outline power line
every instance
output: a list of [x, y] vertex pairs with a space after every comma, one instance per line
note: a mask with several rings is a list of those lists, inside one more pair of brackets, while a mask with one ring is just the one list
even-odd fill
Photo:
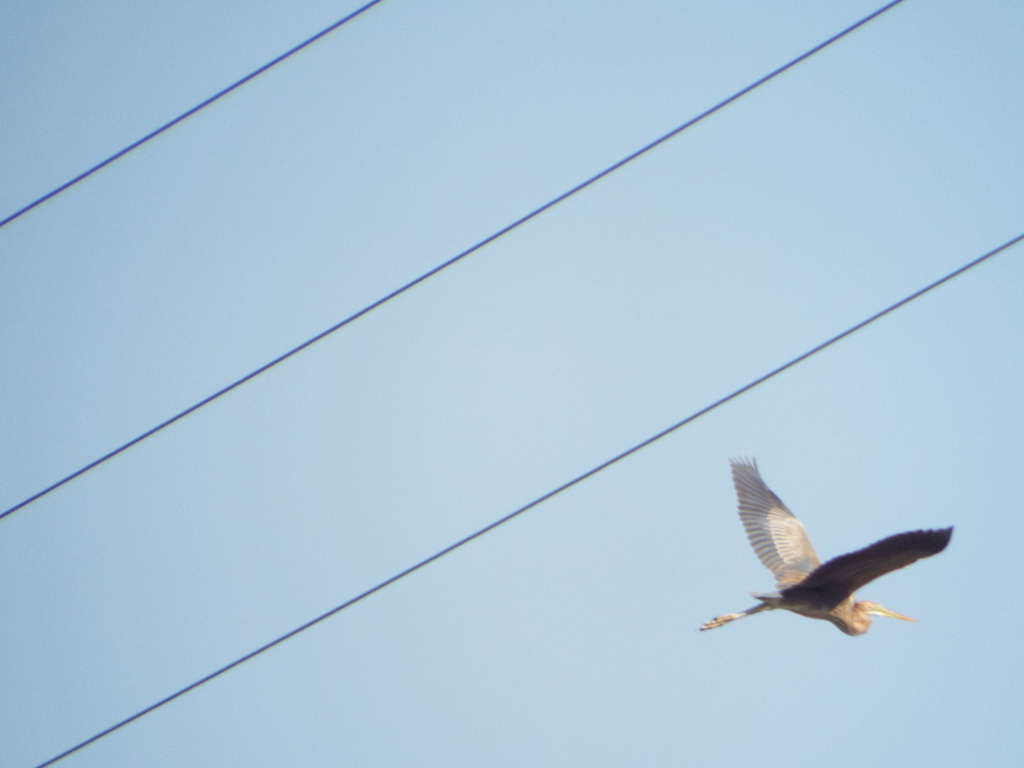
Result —
[[662, 144], [820, 51], [904, 1], [895, 0], [889, 3], [711, 107], [705, 111], [546, 203], [540, 206], [472, 246], [332, 326], [237, 380], [49, 486], [0, 513], [0, 520], [39, 499], [150, 437], [323, 339], [465, 258]]
[[381, 582], [347, 601], [200, 679], [76, 745], [36, 767], [45, 768], [163, 706], [342, 611], [504, 524], [516, 517], [580, 483], [723, 405], [801, 362], [989, 259], [1024, 239], [1023, 233], [851, 327], [652, 436], [539, 497], [499, 519]]
[[0, 221], [0, 229], [28, 212], [80, 182], [188, 118], [322, 38], [334, 31], [384, 0], [372, 0], [363, 6], [282, 54], [173, 119], [75, 177], [37, 199]]

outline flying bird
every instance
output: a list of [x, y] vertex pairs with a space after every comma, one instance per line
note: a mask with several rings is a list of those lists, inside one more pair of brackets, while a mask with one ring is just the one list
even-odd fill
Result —
[[731, 460], [732, 476], [738, 499], [739, 514], [752, 547], [761, 561], [775, 576], [778, 592], [753, 595], [760, 603], [746, 611], [718, 616], [700, 627], [700, 632], [713, 629], [740, 618], [768, 610], [785, 609], [806, 617], [830, 621], [848, 636], [862, 635], [870, 628], [872, 614], [910, 621], [915, 620], [870, 601], [856, 601], [854, 591], [886, 574], [943, 551], [949, 543], [953, 529], [919, 530], [890, 536], [860, 550], [837, 557], [822, 564], [817, 556], [801, 523], [763, 481], [754, 460]]

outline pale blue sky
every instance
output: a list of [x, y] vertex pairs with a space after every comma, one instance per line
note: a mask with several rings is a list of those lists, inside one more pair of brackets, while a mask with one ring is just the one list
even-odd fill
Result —
[[[0, 523], [0, 765], [33, 766], [458, 540], [1024, 231], [1024, 5], [908, 0], [850, 37], [562, 205], [216, 403]], [[1017, 766], [1021, 749], [1020, 583], [1024, 257], [1020, 246], [457, 552], [62, 762], [69, 766], [792, 766], [795, 757], [831, 765]], [[482, 239], [876, 9], [876, 2], [489, 2], [388, 0], [325, 40], [0, 232], [0, 507], [9, 507]], [[329, 2], [14, 2], [0, 7], [0, 218], [43, 194], [357, 7]], [[916, 625], [879, 619], [864, 638], [779, 612], [699, 635], [695, 628], [715, 614], [744, 608], [772, 582], [745, 542], [727, 469], [732, 455], [752, 455], [827, 558], [910, 528], [957, 525], [949, 551], [865, 588], [860, 594], [919, 619]]]

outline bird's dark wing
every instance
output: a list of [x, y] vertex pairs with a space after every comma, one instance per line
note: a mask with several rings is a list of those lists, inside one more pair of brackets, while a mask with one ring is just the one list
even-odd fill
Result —
[[827, 591], [839, 598], [844, 598], [868, 583], [890, 572], [907, 566], [922, 558], [934, 555], [944, 550], [950, 541], [953, 527], [937, 530], [919, 530], [890, 536], [860, 550], [834, 558], [814, 570], [799, 586]]
[[738, 499], [739, 514], [752, 547], [763, 564], [775, 575], [777, 586], [781, 589], [801, 582], [821, 564], [801, 523], [766, 485], [760, 475], [755, 461], [735, 458], [731, 463], [733, 480]]

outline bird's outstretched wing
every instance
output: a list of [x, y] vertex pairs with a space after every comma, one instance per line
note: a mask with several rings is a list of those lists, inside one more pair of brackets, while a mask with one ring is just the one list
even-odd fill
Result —
[[733, 480], [738, 499], [739, 514], [752, 547], [761, 561], [774, 575], [779, 589], [799, 583], [819, 567], [820, 561], [813, 548], [801, 523], [766, 485], [760, 475], [755, 460], [733, 459], [731, 463]]
[[849, 595], [868, 583], [890, 572], [907, 566], [920, 559], [937, 554], [945, 549], [951, 538], [953, 527], [936, 530], [919, 530], [890, 536], [860, 550], [839, 556], [827, 562], [816, 569], [800, 583], [800, 588], [811, 588], [826, 591], [842, 597]]

